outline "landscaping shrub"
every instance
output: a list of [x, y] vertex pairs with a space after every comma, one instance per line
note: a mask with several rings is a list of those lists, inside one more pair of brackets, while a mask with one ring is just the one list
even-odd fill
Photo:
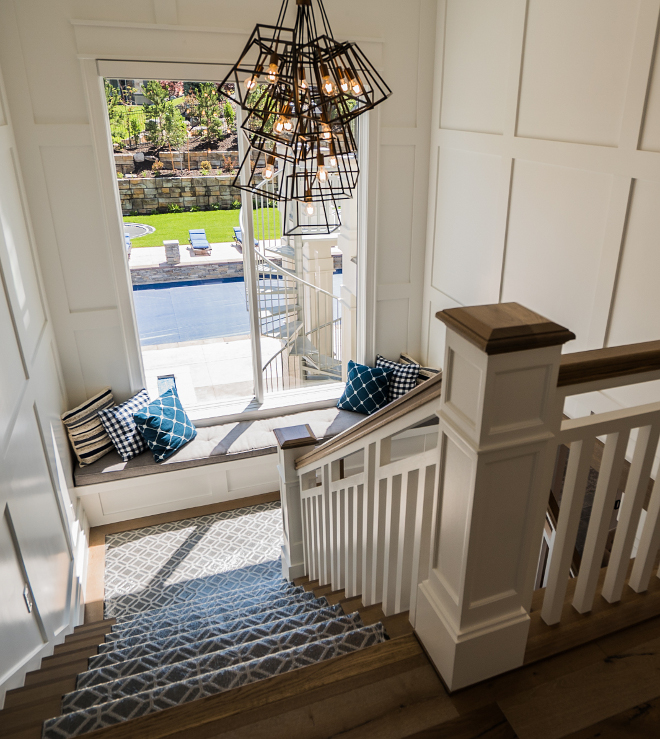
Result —
[[231, 209], [236, 210], [240, 210], [242, 206], [241, 201], [237, 200], [236, 200], [232, 202]]
[[160, 161], [158, 160], [153, 163], [152, 168], [152, 172], [156, 175], [160, 173], [164, 168], [164, 164]]
[[223, 158], [223, 163], [222, 167], [223, 171], [228, 173], [232, 171], [232, 158], [229, 156], [224, 155]]
[[118, 179], [120, 179], [124, 178], [124, 174], [123, 173], [118, 171], [117, 174]]
[[167, 212], [170, 213], [179, 213], [183, 212], [182, 208], [177, 204], [173, 203], [174, 204], [170, 204], [167, 208]]
[[205, 176], [210, 174], [212, 170], [211, 162], [207, 161], [202, 161], [200, 164], [200, 169], [201, 173]]
[[195, 206], [191, 206], [189, 209], [190, 214], [191, 213], [195, 213], [200, 212], [201, 209], [199, 207]]

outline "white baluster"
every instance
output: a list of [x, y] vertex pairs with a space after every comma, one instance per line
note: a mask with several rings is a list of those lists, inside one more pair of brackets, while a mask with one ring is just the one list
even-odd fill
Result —
[[418, 503], [418, 495], [420, 487], [420, 469], [414, 469], [404, 475], [401, 499], [401, 513], [399, 525], [399, 536], [397, 562], [397, 581], [395, 605], [395, 613], [400, 613], [409, 610], [411, 595], [411, 587], [413, 572], [413, 562], [416, 534], [416, 510]]
[[397, 569], [399, 545], [401, 509], [402, 497], [402, 475], [398, 474], [392, 477], [388, 477], [380, 482], [386, 488], [385, 499], [385, 524], [383, 534], [383, 585], [382, 608], [385, 615], [393, 615], [396, 611]]
[[365, 458], [364, 468], [366, 477], [364, 487], [362, 500], [363, 504], [362, 527], [362, 593], [364, 606], [371, 605], [377, 602], [374, 589], [375, 577], [374, 578], [375, 562], [374, 522], [376, 509], [375, 502], [376, 497], [375, 490], [375, 472], [376, 444], [372, 443], [364, 450]]
[[541, 616], [549, 626], [560, 621], [569, 577], [571, 564], [583, 505], [594, 442], [594, 436], [586, 439], [572, 442], [562, 497], [559, 517]]
[[573, 600], [573, 605], [579, 613], [586, 613], [592, 609], [608, 533], [629, 437], [629, 431], [609, 434], [607, 437], [594, 498], [588, 530], [581, 561], [579, 574]]
[[[636, 592], [640, 593], [647, 590], [660, 544], [660, 474], [654, 484], [645, 522], [629, 583], [630, 587]], [[660, 576], [660, 570], [657, 575]]]
[[433, 464], [420, 472], [423, 476], [423, 484], [418, 486], [418, 501], [416, 506], [415, 537], [413, 556], [413, 566], [410, 599], [410, 620], [414, 628], [416, 620], [416, 613], [418, 585], [428, 577], [431, 548], [431, 539], [432, 523], [435, 504], [435, 494], [437, 487], [437, 465]]
[[321, 541], [321, 570], [319, 578], [319, 585], [325, 585], [331, 584], [332, 572], [332, 524], [330, 492], [330, 469], [328, 464], [323, 466], [323, 485], [321, 503], [322, 522]]
[[353, 597], [355, 586], [355, 570], [354, 566], [356, 561], [355, 552], [354, 521], [354, 499], [357, 495], [357, 488], [354, 486], [348, 486], [345, 491], [345, 496], [343, 512], [343, 529], [345, 533], [344, 564], [344, 570], [345, 576], [344, 583], [344, 587], [347, 597]]
[[625, 496], [622, 503], [611, 555], [602, 592], [603, 597], [611, 604], [620, 600], [628, 569], [639, 520], [660, 434], [660, 427], [655, 424], [639, 429], [633, 459], [626, 486]]

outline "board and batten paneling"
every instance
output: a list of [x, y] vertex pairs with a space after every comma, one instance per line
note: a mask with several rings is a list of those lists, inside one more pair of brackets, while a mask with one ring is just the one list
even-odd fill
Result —
[[[80, 621], [85, 550], [82, 524], [76, 519], [68, 448], [59, 417], [67, 403], [45, 296], [30, 215], [16, 153], [14, 134], [6, 101], [3, 79], [0, 75], [0, 369], [0, 707], [7, 690], [21, 685], [26, 672], [35, 668]], [[28, 610], [24, 592], [33, 606]]]
[[[660, 338], [657, 287], [660, 175], [660, 56], [657, 51], [660, 0], [441, 0], [438, 10], [431, 158], [437, 164], [430, 173], [423, 337], [425, 358], [436, 365], [443, 361], [444, 331], [435, 318], [436, 311], [456, 305], [517, 301], [572, 329], [578, 337], [564, 348], [568, 352]], [[657, 399], [660, 394], [653, 383], [638, 391], [631, 388], [590, 397], [576, 412], [588, 414], [590, 402], [604, 408]]]

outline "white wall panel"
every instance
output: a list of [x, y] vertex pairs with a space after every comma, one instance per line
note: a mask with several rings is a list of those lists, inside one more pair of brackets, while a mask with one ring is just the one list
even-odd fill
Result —
[[377, 260], [378, 280], [379, 284], [397, 284], [410, 282], [413, 223], [413, 212], [415, 197], [415, 146], [410, 146], [381, 146], [380, 165], [383, 181], [396, 183], [396, 186], [385, 189], [379, 203], [378, 224], [378, 233], [383, 235], [383, 239], [379, 241]]
[[124, 351], [122, 335], [119, 327], [102, 329], [102, 331], [90, 329], [75, 332], [75, 338], [81, 365], [85, 387], [85, 397], [89, 397], [108, 385], [108, 378], [112, 378], [112, 388], [117, 398], [123, 399], [129, 397], [131, 391], [129, 379], [124, 360]]
[[660, 333], [660, 183], [643, 180], [637, 180], [634, 185], [630, 206], [628, 222], [607, 343], [611, 346], [629, 343], [659, 340]]
[[616, 146], [619, 140], [640, 0], [530, 0], [528, 14], [518, 125], [518, 136], [611, 146]]
[[378, 323], [376, 334], [376, 351], [387, 358], [397, 360], [401, 352], [412, 351], [401, 338], [408, 335], [409, 327], [409, 299], [393, 299], [391, 300], [379, 300], [377, 306]]
[[18, 339], [4, 287], [4, 281], [0, 281], [0, 345], [1, 349], [0, 370], [0, 442], [3, 440], [18, 404], [27, 379], [26, 369], [23, 363], [19, 347]]
[[567, 351], [589, 349], [587, 340], [607, 219], [612, 181], [611, 175], [517, 160], [514, 167], [502, 294], [503, 301], [516, 301], [569, 328], [577, 335], [577, 341], [567, 344]]
[[0, 581], [2, 585], [2, 597], [0, 597], [0, 622], [3, 626], [2, 637], [0, 641], [0, 685], [18, 668], [27, 655], [32, 654], [43, 645], [42, 635], [36, 619], [36, 612], [29, 613], [23, 597], [24, 581], [23, 572], [20, 562], [20, 552], [16, 551], [6, 516], [3, 510], [0, 514]]
[[647, 151], [660, 152], [660, 53], [656, 50], [654, 66], [649, 86], [648, 93], [647, 105], [640, 148]]
[[452, 149], [439, 149], [438, 165], [432, 285], [462, 305], [472, 305], [497, 302], [499, 297], [502, 255], [502, 247], [498, 230], [502, 158], [497, 156]]
[[62, 147], [42, 147], [42, 156], [52, 216], [66, 288], [69, 308], [73, 312], [115, 307], [116, 297], [113, 282], [108, 279], [112, 272], [108, 251], [108, 238], [102, 214], [99, 191], [97, 187], [90, 187], [90, 175], [96, 180], [96, 166], [92, 147]]
[[35, 351], [46, 320], [44, 306], [34, 261], [34, 253], [26, 217], [26, 210], [19, 186], [12, 148], [0, 148], [0, 259], [4, 271], [9, 277], [7, 284], [16, 325], [26, 357], [31, 358]]
[[507, 74], [509, 66], [512, 13], [513, 0], [448, 0], [447, 6], [440, 124], [442, 128], [502, 134], [504, 126]]
[[66, 623], [68, 616], [66, 602], [70, 559], [55, 492], [48, 467], [46, 451], [43, 447], [34, 409], [25, 403], [14, 430], [4, 461], [11, 471], [11, 486], [13, 494], [11, 513], [26, 570], [45, 625], [49, 633], [57, 633]]

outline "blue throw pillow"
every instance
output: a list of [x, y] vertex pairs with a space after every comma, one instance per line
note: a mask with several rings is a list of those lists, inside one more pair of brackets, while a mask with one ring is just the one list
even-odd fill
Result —
[[372, 414], [389, 403], [389, 383], [394, 371], [377, 368], [373, 368], [355, 363], [351, 360], [348, 364], [348, 377], [344, 393], [336, 406], [341, 409], [348, 410], [368, 415]]
[[175, 390], [171, 389], [134, 415], [136, 425], [152, 452], [156, 462], [161, 462], [167, 459], [183, 446], [196, 437], [197, 431], [185, 412]]

